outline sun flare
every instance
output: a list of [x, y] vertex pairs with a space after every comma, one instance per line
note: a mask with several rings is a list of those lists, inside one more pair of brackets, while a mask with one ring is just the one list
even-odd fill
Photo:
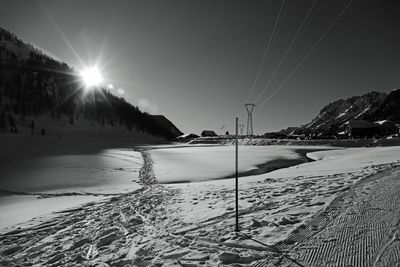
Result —
[[80, 72], [80, 74], [86, 86], [86, 87], [90, 88], [89, 87], [97, 86], [102, 83], [103, 79], [101, 74], [97, 67], [89, 67], [91, 68], [86, 68], [86, 69]]

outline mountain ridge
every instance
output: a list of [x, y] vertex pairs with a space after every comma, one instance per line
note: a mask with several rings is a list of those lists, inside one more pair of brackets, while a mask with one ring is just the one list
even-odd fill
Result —
[[352, 120], [366, 120], [372, 122], [383, 120], [388, 120], [394, 123], [400, 123], [400, 90], [395, 89], [388, 93], [373, 91], [360, 96], [354, 96], [344, 99], [340, 99], [332, 102], [324, 106], [316, 117], [312, 119], [309, 123], [296, 127], [289, 127], [280, 131], [279, 133], [290, 135], [297, 135], [301, 134], [317, 136], [328, 136], [337, 134], [345, 129], [347, 123]]

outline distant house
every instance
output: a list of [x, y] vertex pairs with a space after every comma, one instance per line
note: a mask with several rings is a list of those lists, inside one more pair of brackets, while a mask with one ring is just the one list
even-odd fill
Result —
[[351, 137], [359, 138], [364, 137], [371, 137], [379, 133], [378, 124], [373, 123], [363, 120], [352, 120], [347, 124], [345, 132], [346, 131]]
[[218, 135], [213, 131], [211, 130], [204, 130], [203, 132], [202, 130], [201, 136], [204, 137], [214, 137]]
[[189, 141], [195, 139], [199, 137], [200, 136], [192, 133], [188, 134], [184, 134], [177, 137], [176, 140], [179, 141], [184, 142]]
[[397, 126], [391, 122], [386, 120], [378, 121], [373, 123], [363, 120], [352, 120], [347, 124], [346, 131], [351, 137], [355, 137], [357, 138], [364, 137], [383, 136], [387, 136], [393, 134], [399, 133], [399, 130]]
[[374, 122], [379, 125], [379, 135], [383, 136], [387, 136], [393, 134], [399, 133], [399, 130], [397, 126], [393, 123], [387, 120], [384, 120], [380, 121]]

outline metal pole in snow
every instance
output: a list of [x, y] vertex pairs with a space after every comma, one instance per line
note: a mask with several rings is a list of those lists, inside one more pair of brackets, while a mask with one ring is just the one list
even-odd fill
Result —
[[236, 232], [239, 232], [239, 225], [238, 216], [239, 218], [238, 211], [238, 118], [236, 118], [236, 128], [235, 147], [235, 180], [236, 206]]

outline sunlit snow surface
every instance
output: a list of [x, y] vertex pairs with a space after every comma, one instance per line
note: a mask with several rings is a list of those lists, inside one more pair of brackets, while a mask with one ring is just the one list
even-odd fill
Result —
[[[374, 165], [399, 162], [400, 158], [400, 147], [354, 148], [347, 148], [276, 146], [239, 146], [239, 171], [244, 172], [272, 160], [281, 159], [291, 160], [301, 157], [295, 152], [301, 149], [328, 149], [327, 151], [311, 152], [307, 155], [316, 161], [278, 170], [265, 174], [241, 177], [239, 184], [239, 206], [241, 211], [245, 213], [241, 218], [241, 222], [246, 227], [254, 218], [266, 225], [256, 234], [260, 240], [270, 243], [280, 240], [317, 211], [323, 209], [344, 189], [352, 185], [360, 179], [376, 172]], [[39, 220], [44, 220], [43, 216], [53, 211], [69, 208], [91, 201], [100, 201], [104, 196], [94, 194], [123, 193], [141, 187], [136, 183], [143, 160], [140, 153], [131, 149], [107, 149], [94, 153], [28, 157], [18, 162], [8, 162], [7, 166], [2, 166], [1, 185], [0, 189], [37, 194], [33, 196], [29, 195], [14, 195], [0, 197], [0, 231], [11, 225], [24, 222], [37, 215]], [[234, 179], [212, 180], [234, 174], [234, 146], [150, 146], [148, 151], [152, 158], [154, 171], [157, 179], [162, 183], [191, 181], [187, 183], [166, 185], [167, 188], [182, 189], [170, 206], [170, 216], [179, 218], [189, 225], [200, 223], [211, 219], [217, 221], [212, 227], [202, 230], [219, 232], [218, 228], [231, 229], [234, 222], [232, 217], [234, 204]], [[59, 196], [47, 198], [36, 198], [44, 193], [59, 194]], [[64, 196], [71, 192], [93, 194], [86, 196]], [[280, 224], [285, 219], [294, 223], [275, 227], [269, 225]]]
[[[242, 215], [240, 221], [244, 232], [253, 230], [250, 226], [254, 219], [264, 225], [255, 232], [249, 232], [259, 240], [271, 244], [283, 239], [292, 231], [311, 216], [326, 207], [339, 194], [353, 185], [358, 181], [381, 170], [398, 166], [400, 162], [400, 147], [376, 147], [374, 148], [350, 148], [307, 153], [308, 156], [316, 161], [277, 170], [269, 173], [241, 178], [239, 182], [239, 210]], [[196, 183], [176, 184], [167, 186], [174, 189], [179, 188], [182, 193], [170, 209], [177, 211], [176, 217], [181, 218], [191, 227], [210, 221], [215, 222], [201, 229], [213, 235], [234, 227], [235, 187], [234, 179], [222, 180], [204, 181]], [[293, 147], [281, 147], [290, 151]], [[193, 235], [202, 234], [193, 231]]]

